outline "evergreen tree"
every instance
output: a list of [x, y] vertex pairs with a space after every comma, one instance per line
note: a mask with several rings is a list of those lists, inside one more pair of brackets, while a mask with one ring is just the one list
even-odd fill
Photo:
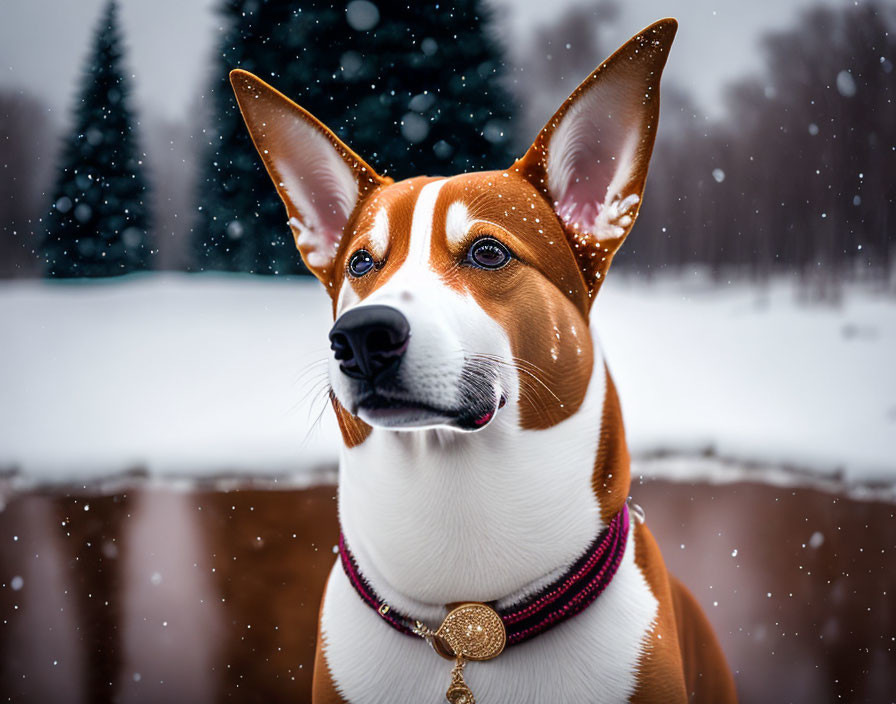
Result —
[[208, 147], [199, 181], [199, 220], [194, 240], [195, 268], [249, 271], [257, 273], [293, 273], [303, 270], [284, 211], [248, 137], [227, 79], [228, 70], [239, 67], [253, 72], [308, 109], [381, 173], [397, 179], [419, 174], [446, 175], [482, 168], [504, 168], [512, 164], [508, 126], [512, 111], [511, 99], [498, 82], [504, 66], [497, 44], [485, 30], [486, 12], [482, 0], [461, 0], [440, 5], [381, 0], [378, 4], [357, 0], [345, 4], [311, 0], [300, 4], [283, 0], [221, 0], [226, 30], [221, 42], [219, 66], [212, 91], [214, 123], [208, 134]]
[[147, 187], [129, 105], [129, 84], [122, 67], [123, 51], [115, 0], [109, 0], [97, 28], [73, 116], [73, 131], [63, 144], [53, 203], [42, 248], [47, 274], [54, 277], [94, 277], [118, 275], [149, 268], [151, 252], [147, 235], [148, 222]]

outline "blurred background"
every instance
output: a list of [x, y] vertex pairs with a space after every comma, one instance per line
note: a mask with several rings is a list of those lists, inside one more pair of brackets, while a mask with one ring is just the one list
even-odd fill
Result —
[[395, 178], [510, 166], [575, 86], [624, 41], [660, 16], [677, 16], [680, 28], [663, 81], [661, 121], [641, 215], [595, 305], [595, 323], [620, 392], [634, 463], [631, 495], [644, 508], [669, 564], [703, 604], [725, 648], [743, 701], [893, 701], [896, 683], [896, 574], [889, 566], [896, 546], [896, 101], [896, 3], [891, 0], [757, 0], [753, 2], [569, 0], [468, 0], [435, 4], [261, 0], [6, 0], [0, 8], [0, 574], [0, 696], [15, 702], [305, 701], [308, 697], [318, 603], [338, 535], [334, 495], [338, 439], [318, 363], [327, 357], [328, 299], [302, 267], [283, 210], [242, 124], [226, 75], [237, 66], [257, 74], [312, 112], [378, 170]]

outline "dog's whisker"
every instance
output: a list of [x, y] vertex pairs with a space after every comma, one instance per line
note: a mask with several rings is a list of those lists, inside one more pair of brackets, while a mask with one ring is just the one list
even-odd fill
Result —
[[307, 389], [303, 395], [290, 407], [290, 412], [294, 412], [296, 410], [308, 400], [308, 398], [318, 393], [322, 385], [325, 386], [329, 384], [327, 375], [323, 375], [322, 377], [319, 377], [312, 382], [308, 383]]
[[309, 407], [308, 420], [310, 421], [313, 410], [319, 403], [320, 409], [314, 420], [309, 423], [304, 437], [301, 443], [302, 447], [307, 443], [311, 436], [320, 426], [327, 408], [332, 391], [328, 383], [323, 389], [319, 390]]
[[318, 384], [306, 394], [305, 399], [310, 397], [309, 408], [313, 408], [315, 404], [319, 402], [322, 395], [325, 395], [330, 386], [328, 380], [324, 380]]
[[487, 353], [481, 353], [481, 356], [502, 363], [511, 363], [518, 365], [523, 365], [529, 367], [537, 372], [547, 374], [546, 370], [543, 369], [529, 360], [514, 356], [510, 358], [510, 362], [499, 356]]
[[[562, 400], [557, 395], [535, 372], [522, 366], [522, 363], [527, 361], [514, 357], [512, 362], [495, 355], [484, 353], [476, 353], [471, 357], [477, 357], [517, 371], [528, 376], [535, 381], [558, 402], [562, 404]], [[536, 368], [537, 366], [530, 363], [526, 363]]]
[[329, 357], [323, 357], [307, 364], [303, 370], [294, 378], [293, 383], [297, 384], [301, 383], [304, 378], [315, 372], [319, 372], [321, 367], [325, 369], [329, 361]]

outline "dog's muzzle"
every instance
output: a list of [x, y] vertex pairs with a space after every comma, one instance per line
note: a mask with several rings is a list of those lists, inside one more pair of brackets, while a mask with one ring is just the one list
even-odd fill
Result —
[[368, 381], [372, 385], [395, 373], [407, 349], [410, 336], [410, 326], [404, 315], [395, 308], [384, 305], [369, 305], [355, 308], [346, 312], [336, 321], [329, 334], [332, 349], [342, 372], [350, 378]]

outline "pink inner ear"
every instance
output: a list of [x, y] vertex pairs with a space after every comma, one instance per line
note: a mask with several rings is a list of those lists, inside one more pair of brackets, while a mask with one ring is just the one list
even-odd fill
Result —
[[639, 200], [640, 187], [635, 188], [638, 165], [638, 144], [644, 128], [645, 108], [642, 89], [615, 76], [605, 76], [583, 90], [565, 114], [550, 138], [547, 163], [548, 187], [554, 199], [556, 212], [567, 224], [581, 231], [593, 234], [600, 239], [620, 235], [619, 228], [626, 225], [627, 210]]
[[359, 189], [354, 173], [339, 154], [336, 147], [322, 134], [309, 124], [292, 114], [277, 125], [269, 127], [270, 144], [269, 149], [270, 159], [279, 177], [279, 187], [293, 216], [289, 221], [296, 233], [296, 241], [311, 266], [324, 267], [332, 260], [344, 227], [358, 199]]
[[588, 232], [592, 233], [599, 214], [603, 208], [603, 203], [592, 202], [595, 190], [589, 178], [568, 184], [561, 199], [554, 203], [558, 214], [564, 222]]

